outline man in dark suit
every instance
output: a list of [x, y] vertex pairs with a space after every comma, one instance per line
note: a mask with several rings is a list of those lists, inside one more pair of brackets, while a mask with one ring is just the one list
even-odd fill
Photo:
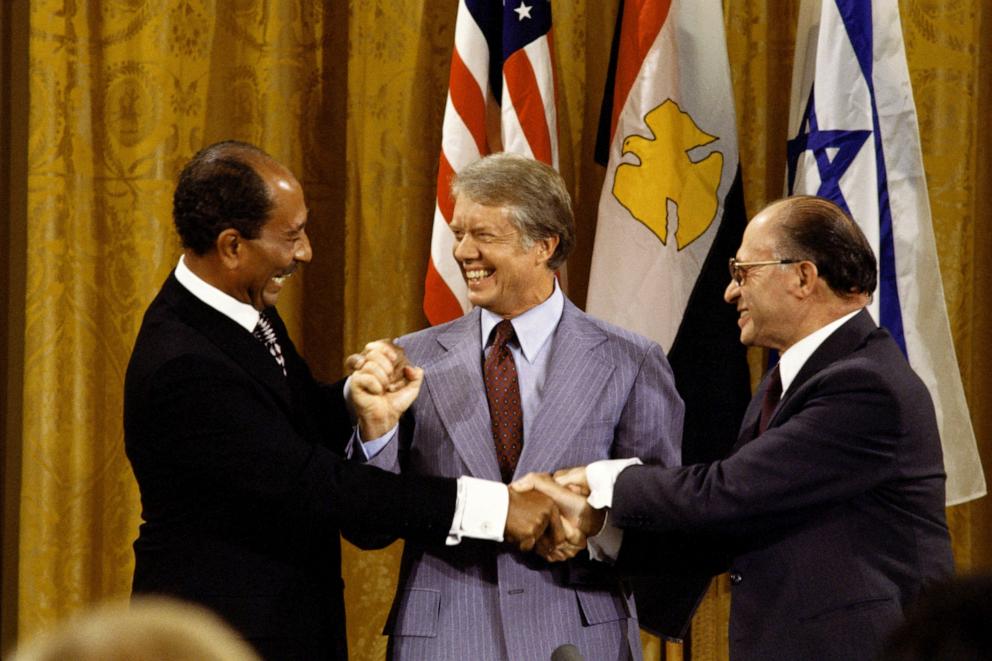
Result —
[[[674, 468], [601, 462], [555, 475], [560, 484], [592, 489], [588, 501], [595, 507], [609, 506], [609, 523], [623, 531], [618, 566], [654, 565], [657, 572], [703, 563], [718, 571], [729, 567], [731, 587], [730, 651], [732, 659], [872, 659], [926, 583], [953, 572], [944, 507], [946, 481], [932, 398], [886, 330], [878, 328], [866, 309], [876, 284], [876, 262], [870, 246], [856, 224], [827, 199], [800, 196], [773, 203], [750, 222], [735, 260], [724, 299], [738, 308], [742, 343], [779, 350], [782, 358], [761, 383], [743, 421], [736, 447], [725, 461]], [[553, 492], [544, 478], [539, 487]]]
[[[399, 476], [342, 460], [342, 452], [353, 430], [340, 383], [328, 386], [315, 381], [290, 340], [274, 307], [286, 278], [312, 257], [306, 233], [307, 212], [300, 184], [288, 170], [259, 149], [243, 143], [225, 142], [204, 149], [182, 170], [174, 199], [174, 219], [185, 253], [147, 311], [126, 373], [124, 414], [125, 446], [140, 488], [144, 520], [135, 543], [134, 593], [165, 593], [207, 605], [233, 624], [267, 659], [347, 659], [338, 529], [395, 534], [430, 544], [443, 544], [452, 534], [464, 534], [466, 504], [460, 482], [450, 478]], [[364, 434], [372, 439], [389, 429], [418, 392], [423, 373], [411, 367], [394, 383], [393, 359], [380, 353], [378, 373], [369, 361], [351, 384], [349, 397]], [[557, 512], [550, 500], [506, 490], [507, 521], [490, 522], [491, 539], [506, 539], [527, 550], [549, 526], [562, 541]]]

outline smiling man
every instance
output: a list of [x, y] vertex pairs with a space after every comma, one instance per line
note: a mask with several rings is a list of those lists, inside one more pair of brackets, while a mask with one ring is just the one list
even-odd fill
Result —
[[[143, 520], [135, 545], [134, 593], [164, 593], [205, 605], [224, 617], [267, 659], [347, 660], [338, 530], [404, 536], [429, 546], [479, 535], [463, 528], [461, 511], [475, 511], [460, 479], [397, 475], [342, 460], [353, 428], [343, 397], [343, 383], [324, 385], [314, 380], [274, 308], [286, 279], [313, 256], [306, 232], [307, 211], [301, 186], [289, 171], [255, 146], [227, 141], [201, 150], [181, 172], [174, 198], [174, 221], [185, 251], [146, 313], [125, 375], [125, 447], [140, 488]], [[404, 410], [416, 396], [423, 376], [411, 367], [394, 383], [391, 377], [397, 356], [385, 352], [363, 365], [351, 381], [350, 398], [362, 429], [375, 434], [396, 422], [367, 403]], [[558, 512], [546, 495], [511, 492], [499, 483], [490, 486], [506, 503], [501, 519], [489, 519], [485, 537], [528, 550], [548, 527], [552, 540], [561, 541]]]
[[596, 508], [611, 507], [609, 521], [624, 530], [617, 566], [664, 573], [687, 565], [696, 570], [730, 571], [731, 597], [729, 648], [734, 661], [781, 659], [866, 661], [876, 658], [884, 641], [929, 582], [945, 577], [954, 570], [945, 515], [945, 473], [931, 396], [887, 331], [877, 326], [866, 308], [876, 285], [876, 261], [870, 245], [856, 224], [838, 207], [822, 197], [798, 196], [770, 204], [748, 224], [736, 258], [732, 259], [725, 299], [738, 310], [741, 342], [780, 351], [780, 362], [763, 378], [743, 420], [732, 455], [715, 463], [673, 468], [605, 462], [557, 473], [558, 483], [591, 490], [589, 501]]
[[[574, 244], [574, 225], [569, 196], [558, 173], [542, 163], [509, 153], [485, 157], [461, 170], [451, 185], [456, 202], [450, 228], [454, 235], [454, 256], [461, 268], [474, 310], [453, 322], [400, 338], [409, 359], [423, 368], [425, 387], [400, 423], [397, 437], [371, 463], [393, 470], [431, 476], [467, 475], [507, 483], [517, 475], [614, 457], [646, 456], [654, 463], [673, 466], [679, 463], [683, 410], [667, 360], [658, 344], [583, 314], [563, 295], [555, 276]], [[474, 543], [440, 548], [409, 541], [405, 545], [398, 590], [386, 628], [390, 659], [504, 659], [545, 661], [561, 645], [573, 644], [586, 659], [640, 659], [641, 648], [633, 600], [623, 584], [605, 567], [585, 559], [554, 565], [514, 549]], [[489, 501], [498, 513], [505, 497], [497, 488]]]

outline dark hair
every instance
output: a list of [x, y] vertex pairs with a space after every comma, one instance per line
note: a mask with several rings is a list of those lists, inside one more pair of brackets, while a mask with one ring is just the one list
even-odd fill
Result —
[[562, 265], [575, 244], [575, 231], [570, 199], [563, 180], [557, 171], [544, 163], [516, 154], [503, 152], [490, 155], [472, 163], [457, 174], [452, 181], [451, 190], [454, 197], [464, 196], [481, 205], [505, 208], [509, 213], [509, 218], [522, 235], [526, 248], [536, 241], [555, 236], [560, 240], [557, 247], [547, 263], [548, 268], [554, 272]]
[[818, 273], [836, 294], [843, 296], [855, 294], [873, 294], [877, 281], [877, 262], [870, 244], [858, 225], [839, 207], [825, 198], [814, 196], [795, 196], [774, 202], [780, 223], [779, 249], [784, 257], [810, 260], [816, 265]]
[[201, 255], [210, 252], [220, 232], [233, 227], [243, 236], [250, 239], [258, 236], [273, 207], [271, 192], [252, 164], [272, 159], [262, 150], [250, 144], [233, 140], [216, 143], [199, 151], [181, 171], [173, 199], [173, 219], [183, 246]]

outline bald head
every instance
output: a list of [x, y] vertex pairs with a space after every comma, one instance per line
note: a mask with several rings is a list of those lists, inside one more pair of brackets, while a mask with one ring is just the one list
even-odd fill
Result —
[[792, 258], [812, 261], [817, 267], [819, 277], [825, 280], [835, 294], [842, 297], [861, 295], [871, 296], [877, 284], [877, 262], [869, 242], [857, 224], [839, 207], [825, 198], [813, 196], [794, 196], [773, 202], [761, 213], [770, 215], [779, 254]]

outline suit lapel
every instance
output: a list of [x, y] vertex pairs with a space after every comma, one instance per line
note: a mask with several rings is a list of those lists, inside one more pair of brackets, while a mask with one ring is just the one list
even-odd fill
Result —
[[268, 388], [286, 410], [290, 412], [290, 394], [287, 379], [265, 346], [244, 328], [226, 316], [199, 300], [176, 280], [174, 274], [170, 274], [166, 284], [167, 300], [185, 322], [196, 329], [253, 378]]
[[[877, 327], [867, 310], [863, 309], [831, 334], [814, 352], [805, 363], [782, 397], [769, 420], [769, 428], [775, 425], [779, 417], [788, 407], [788, 403], [808, 380], [837, 360], [849, 354], [864, 343], [866, 339]], [[761, 407], [761, 402], [768, 385], [768, 375], [766, 374], [761, 385], [750, 403], [742, 423], [738, 446], [756, 437]]]
[[443, 351], [435, 361], [425, 365], [425, 382], [441, 421], [470, 475], [478, 478], [502, 481], [495, 452], [485, 387], [482, 371], [482, 349], [480, 337], [480, 311], [476, 309], [453, 323], [436, 338]]
[[567, 449], [599, 399], [614, 369], [608, 360], [600, 355], [599, 347], [607, 340], [607, 335], [587, 318], [567, 298], [559, 325], [553, 336], [543, 399], [540, 410], [530, 427], [515, 474], [517, 478], [531, 471], [546, 471], [560, 464], [559, 459]]

